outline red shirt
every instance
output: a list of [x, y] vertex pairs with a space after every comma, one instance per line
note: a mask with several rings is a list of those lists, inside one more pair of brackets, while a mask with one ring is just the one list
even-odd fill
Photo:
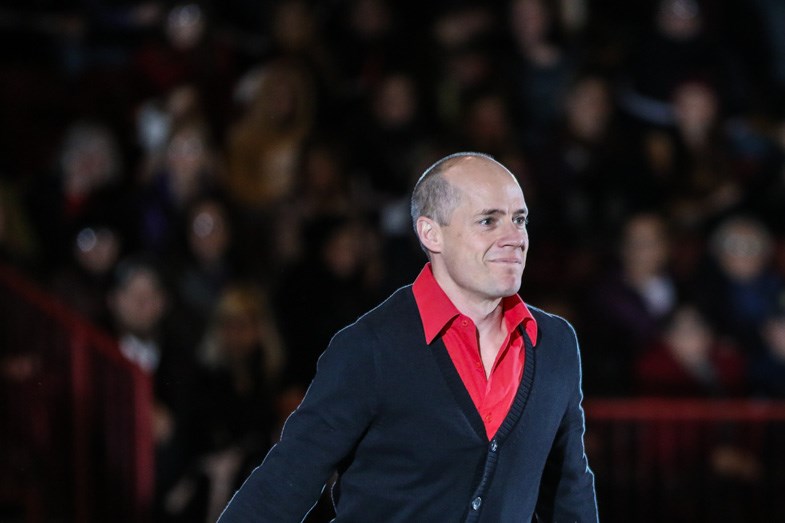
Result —
[[441, 336], [453, 363], [483, 420], [489, 440], [493, 437], [509, 411], [519, 386], [525, 362], [523, 337], [518, 327], [523, 324], [530, 339], [535, 343], [537, 338], [537, 323], [517, 293], [502, 299], [501, 305], [508, 334], [497, 355], [489, 376], [487, 376], [481, 359], [476, 327], [470, 318], [460, 313], [438, 284], [428, 262], [413, 284], [413, 292], [423, 324], [427, 343], [431, 344], [434, 339]]

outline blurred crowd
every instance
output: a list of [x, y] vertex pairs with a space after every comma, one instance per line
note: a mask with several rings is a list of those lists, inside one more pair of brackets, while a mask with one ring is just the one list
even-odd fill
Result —
[[112, 0], [14, 1], [0, 7], [0, 260], [20, 268], [72, 307], [117, 337], [124, 355], [154, 377], [159, 505], [162, 522], [214, 518], [239, 481], [273, 443], [287, 414], [297, 405], [332, 334], [417, 275], [425, 260], [411, 229], [407, 203], [413, 182], [431, 162], [458, 149], [491, 153], [520, 179], [530, 210], [531, 248], [521, 293], [527, 302], [565, 316], [575, 324], [582, 344], [585, 394], [591, 396], [785, 397], [785, 36], [785, 7], [777, 0], [652, 0], [641, 2], [576, 0], [416, 1], [368, 0], [232, 0], [183, 3]]

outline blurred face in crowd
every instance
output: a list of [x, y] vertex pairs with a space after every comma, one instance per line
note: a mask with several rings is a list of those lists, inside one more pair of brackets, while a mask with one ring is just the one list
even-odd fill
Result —
[[714, 253], [720, 266], [727, 276], [736, 281], [748, 281], [760, 275], [769, 262], [771, 251], [771, 241], [767, 232], [761, 225], [749, 220], [740, 219], [727, 222], [721, 226], [713, 240]]
[[247, 311], [237, 311], [225, 315], [220, 318], [219, 332], [222, 342], [222, 347], [227, 357], [232, 358], [242, 358], [253, 352], [258, 341], [258, 330], [257, 325], [252, 315]]
[[166, 308], [166, 297], [156, 274], [149, 270], [142, 268], [136, 268], [130, 273], [112, 294], [110, 304], [116, 320], [120, 328], [134, 334], [142, 336], [150, 335], [156, 329], [163, 318]]
[[626, 225], [623, 237], [621, 257], [626, 273], [637, 275], [651, 275], [659, 273], [667, 263], [669, 250], [664, 225], [661, 219], [654, 215], [644, 214], [632, 218]]
[[675, 357], [687, 367], [696, 367], [708, 359], [712, 341], [712, 332], [698, 311], [692, 307], [682, 307], [676, 313], [666, 329], [665, 336], [666, 341]]
[[656, 18], [657, 26], [661, 33], [673, 40], [684, 40], [692, 38], [700, 32], [702, 27], [702, 21], [699, 7], [695, 0], [662, 0], [659, 5]]
[[173, 174], [184, 178], [188, 178], [195, 175], [204, 166], [205, 158], [205, 147], [204, 138], [201, 132], [195, 128], [183, 128], [177, 132], [171, 137], [167, 151], [167, 164]]
[[361, 240], [364, 231], [357, 225], [350, 222], [333, 232], [327, 241], [323, 249], [322, 255], [325, 263], [332, 273], [341, 278], [348, 278], [354, 275], [362, 264], [363, 258], [363, 245]]
[[276, 43], [286, 50], [297, 51], [306, 48], [313, 41], [316, 25], [314, 17], [307, 3], [300, 0], [288, 0], [278, 6], [273, 24], [273, 35]]
[[64, 190], [68, 195], [79, 196], [87, 194], [109, 182], [115, 177], [119, 162], [117, 150], [114, 138], [109, 131], [102, 127], [89, 124], [76, 124], [69, 131], [64, 148], [62, 159]]
[[223, 355], [231, 360], [242, 360], [258, 349], [261, 335], [260, 322], [262, 315], [262, 310], [255, 296], [247, 290], [241, 287], [231, 287], [223, 293], [216, 307], [218, 334]]
[[192, 211], [188, 239], [192, 252], [199, 261], [208, 264], [220, 261], [228, 248], [230, 237], [230, 231], [223, 208], [217, 202], [209, 201], [200, 204]]
[[577, 136], [591, 142], [598, 141], [603, 137], [611, 115], [611, 106], [607, 83], [599, 77], [586, 77], [572, 87], [568, 95], [565, 104], [566, 116], [570, 130]]
[[781, 313], [768, 319], [764, 325], [764, 338], [771, 354], [781, 361], [785, 361], [785, 313]]
[[190, 3], [176, 6], [172, 8], [167, 17], [165, 30], [168, 38], [174, 48], [178, 50], [188, 50], [196, 46], [202, 38], [205, 30], [205, 22], [204, 15], [201, 8], [196, 4]]
[[468, 108], [464, 124], [468, 138], [476, 149], [492, 149], [496, 146], [503, 145], [510, 135], [511, 127], [508, 117], [509, 113], [503, 98], [497, 95], [492, 94], [475, 100]]
[[391, 24], [391, 17], [388, 6], [384, 0], [357, 0], [352, 4], [349, 16], [349, 23], [354, 32], [365, 40], [373, 40], [381, 38], [389, 31]]
[[407, 124], [415, 117], [417, 106], [415, 88], [411, 79], [404, 75], [394, 75], [385, 79], [381, 84], [376, 94], [374, 102], [374, 111], [378, 119], [384, 126], [394, 128]]
[[526, 225], [527, 208], [520, 185], [510, 172], [498, 163], [481, 157], [465, 157], [459, 159], [444, 171], [444, 177], [459, 194], [458, 202], [449, 214], [448, 223], [443, 225], [432, 219], [421, 217], [417, 220], [417, 229], [422, 243], [430, 253], [434, 274], [442, 287], [452, 299], [458, 298], [468, 302], [479, 303], [491, 301], [516, 293], [520, 286], [528, 248], [528, 235]]
[[531, 44], [539, 42], [545, 39], [551, 23], [550, 14], [544, 4], [541, 0], [517, 0], [511, 3], [511, 22], [514, 33], [517, 39], [524, 44]]
[[120, 250], [120, 240], [115, 232], [107, 228], [88, 228], [81, 229], [76, 237], [74, 247], [75, 258], [80, 266], [92, 274], [100, 275], [107, 274], [115, 266]]
[[695, 81], [682, 84], [677, 87], [673, 95], [673, 107], [677, 125], [683, 134], [688, 135], [705, 134], [709, 132], [718, 118], [718, 103], [716, 94], [710, 86], [704, 83]]

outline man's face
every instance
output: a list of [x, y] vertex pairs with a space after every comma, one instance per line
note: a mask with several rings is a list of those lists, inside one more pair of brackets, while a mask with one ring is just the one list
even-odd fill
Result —
[[448, 225], [440, 226], [441, 236], [440, 252], [431, 257], [446, 281], [440, 281], [448, 293], [452, 290], [468, 300], [494, 300], [514, 294], [519, 290], [528, 247], [528, 235], [526, 227], [527, 210], [522, 191], [515, 179], [502, 167], [485, 159], [470, 157], [450, 168], [445, 174], [447, 180], [462, 193], [460, 200], [450, 216]]

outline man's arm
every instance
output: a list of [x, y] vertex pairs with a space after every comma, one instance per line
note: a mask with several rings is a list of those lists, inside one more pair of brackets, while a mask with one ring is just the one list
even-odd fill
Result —
[[362, 326], [355, 324], [337, 334], [319, 360], [316, 375], [301, 404], [287, 420], [280, 440], [270, 451], [261, 465], [253, 471], [229, 503], [219, 519], [219, 523], [300, 522], [316, 503], [327, 481], [340, 461], [350, 453], [371, 421], [375, 405], [375, 369], [369, 336], [360, 336]]
[[581, 384], [580, 357], [577, 339], [571, 325], [570, 327], [575, 346], [575, 365], [568, 367], [567, 371], [575, 373], [573, 378], [565, 381], [574, 383], [574, 391], [557, 433], [544, 470], [536, 512], [538, 522], [575, 522], [582, 523], [598, 521], [597, 505], [595, 493], [594, 476], [589, 466], [584, 447], [585, 417], [581, 403], [583, 398]]

